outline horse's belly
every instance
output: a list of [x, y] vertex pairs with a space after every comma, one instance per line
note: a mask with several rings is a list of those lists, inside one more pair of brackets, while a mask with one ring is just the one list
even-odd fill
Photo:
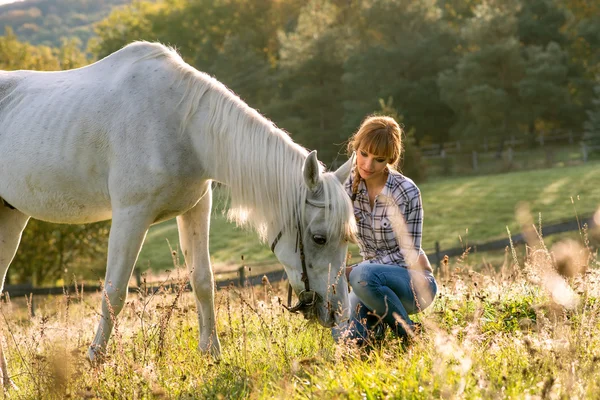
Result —
[[47, 185], [25, 177], [22, 181], [0, 182], [0, 192], [7, 201], [22, 212], [36, 219], [57, 223], [90, 223], [110, 219], [112, 215], [110, 199], [102, 190], [95, 189], [72, 182], [72, 189], [67, 189], [51, 182]]

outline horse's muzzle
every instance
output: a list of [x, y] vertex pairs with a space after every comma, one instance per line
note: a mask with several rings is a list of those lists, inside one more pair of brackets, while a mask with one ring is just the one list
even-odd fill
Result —
[[314, 291], [310, 290], [302, 290], [298, 295], [298, 301], [296, 305], [290, 307], [290, 306], [283, 305], [284, 308], [293, 313], [301, 312], [308, 318], [316, 316], [316, 309], [317, 305], [322, 299], [320, 295]]

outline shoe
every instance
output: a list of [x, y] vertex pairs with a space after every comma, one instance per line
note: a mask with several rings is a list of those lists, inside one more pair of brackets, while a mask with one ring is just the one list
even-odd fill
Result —
[[374, 327], [373, 332], [373, 337], [374, 341], [383, 341], [385, 337], [386, 333], [386, 325], [383, 323], [379, 323]]

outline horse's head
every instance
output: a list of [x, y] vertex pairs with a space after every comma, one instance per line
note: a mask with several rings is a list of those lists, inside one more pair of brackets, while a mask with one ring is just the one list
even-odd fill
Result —
[[316, 318], [323, 326], [330, 327], [336, 323], [349, 319], [348, 287], [345, 270], [348, 241], [354, 233], [355, 227], [351, 202], [342, 184], [350, 174], [352, 163], [352, 158], [335, 172], [323, 173], [321, 169], [314, 151], [308, 155], [303, 167], [304, 183], [307, 187], [306, 198], [302, 198], [300, 207], [293, 224], [279, 233], [272, 242], [272, 249], [279, 260], [284, 266], [290, 283], [300, 302], [291, 311], [300, 311], [308, 318]]

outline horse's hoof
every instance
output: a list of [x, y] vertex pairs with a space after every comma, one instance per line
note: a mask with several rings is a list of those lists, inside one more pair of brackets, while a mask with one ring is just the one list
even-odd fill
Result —
[[207, 353], [211, 355], [213, 359], [218, 360], [222, 359], [221, 358], [221, 351], [220, 344], [216, 343], [218, 344], [211, 343], [211, 345], [207, 346], [198, 345], [198, 349], [199, 351], [204, 354], [208, 354]]
[[89, 347], [87, 355], [88, 361], [90, 362], [91, 366], [95, 367], [103, 363], [104, 359], [104, 353], [93, 345]]

